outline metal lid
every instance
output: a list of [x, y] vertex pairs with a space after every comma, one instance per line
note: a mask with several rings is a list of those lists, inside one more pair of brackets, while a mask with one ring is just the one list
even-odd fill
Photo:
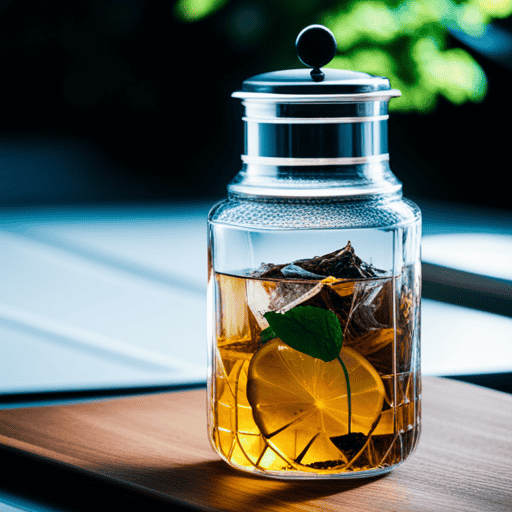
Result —
[[388, 78], [374, 76], [361, 72], [333, 69], [326, 69], [322, 70], [324, 77], [320, 83], [312, 80], [310, 70], [306, 69], [297, 69], [295, 70], [286, 70], [266, 73], [254, 76], [243, 82], [242, 92], [281, 94], [331, 94], [336, 95], [343, 94], [366, 93], [377, 91], [390, 91], [390, 84]]
[[388, 97], [401, 95], [399, 91], [391, 89], [389, 80], [384, 77], [376, 76], [361, 72], [335, 69], [320, 69], [332, 60], [336, 53], [336, 40], [331, 31], [322, 25], [310, 25], [300, 32], [296, 41], [296, 47], [298, 55], [301, 61], [312, 69], [300, 69], [284, 70], [260, 74], [252, 77], [243, 82], [242, 90], [234, 93], [233, 97], [248, 98], [263, 95], [324, 95], [331, 95], [335, 96], [346, 95], [380, 95]]
[[388, 103], [391, 97], [400, 95], [399, 91], [391, 89], [389, 79], [360, 72], [321, 68], [332, 60], [336, 52], [336, 41], [331, 31], [321, 25], [313, 25], [304, 29], [297, 38], [296, 47], [300, 60], [312, 69], [284, 70], [257, 75], [245, 81], [241, 91], [234, 92], [233, 97], [244, 99], [245, 151], [241, 156], [243, 168], [227, 188], [231, 194], [258, 197], [354, 197], [400, 193], [401, 185], [390, 172], [387, 133]]

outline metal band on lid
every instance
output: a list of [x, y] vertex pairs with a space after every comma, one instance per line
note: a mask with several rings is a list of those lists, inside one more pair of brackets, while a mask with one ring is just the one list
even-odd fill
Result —
[[386, 101], [393, 97], [397, 97], [401, 96], [401, 91], [394, 89], [372, 91], [358, 93], [336, 94], [281, 94], [254, 92], [239, 91], [232, 93], [232, 97], [257, 101], [285, 103], [348, 103], [368, 101]]
[[284, 167], [291, 166], [293, 167], [298, 166], [330, 166], [353, 165], [386, 161], [389, 160], [389, 154], [382, 154], [373, 156], [359, 157], [335, 158], [287, 158], [265, 157], [253, 157], [246, 155], [242, 155], [241, 158], [244, 163], [250, 165], [257, 165], [280, 166]]
[[333, 118], [260, 118], [242, 117], [243, 121], [263, 123], [274, 124], [329, 124], [352, 123], [364, 122], [381, 121], [389, 119], [389, 115], [382, 115], [384, 116], [361, 117]]

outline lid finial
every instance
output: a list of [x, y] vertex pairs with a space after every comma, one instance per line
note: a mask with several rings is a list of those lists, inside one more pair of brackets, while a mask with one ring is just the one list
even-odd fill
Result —
[[335, 56], [337, 46], [335, 36], [329, 29], [322, 25], [315, 24], [307, 27], [302, 30], [297, 37], [295, 45], [299, 59], [307, 66], [312, 67], [311, 76], [313, 80], [317, 82], [322, 81], [325, 75], [320, 69], [331, 61]]

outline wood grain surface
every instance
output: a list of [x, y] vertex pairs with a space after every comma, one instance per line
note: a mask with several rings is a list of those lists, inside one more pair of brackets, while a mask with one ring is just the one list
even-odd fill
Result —
[[465, 383], [439, 378], [423, 378], [422, 432], [418, 448], [408, 460], [389, 474], [374, 479], [294, 482], [268, 479], [243, 473], [230, 468], [211, 449], [206, 434], [206, 391], [200, 390], [166, 393], [79, 404], [15, 409], [0, 411], [0, 443], [107, 478], [155, 495], [204, 511], [349, 511], [382, 512], [391, 511], [512, 512], [512, 396]]

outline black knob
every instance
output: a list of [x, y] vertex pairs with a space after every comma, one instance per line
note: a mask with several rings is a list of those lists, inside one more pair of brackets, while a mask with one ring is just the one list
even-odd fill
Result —
[[335, 56], [337, 46], [335, 36], [329, 29], [324, 26], [315, 24], [307, 27], [302, 30], [297, 37], [295, 44], [299, 59], [307, 66], [312, 67], [318, 72], [319, 68], [329, 63]]

